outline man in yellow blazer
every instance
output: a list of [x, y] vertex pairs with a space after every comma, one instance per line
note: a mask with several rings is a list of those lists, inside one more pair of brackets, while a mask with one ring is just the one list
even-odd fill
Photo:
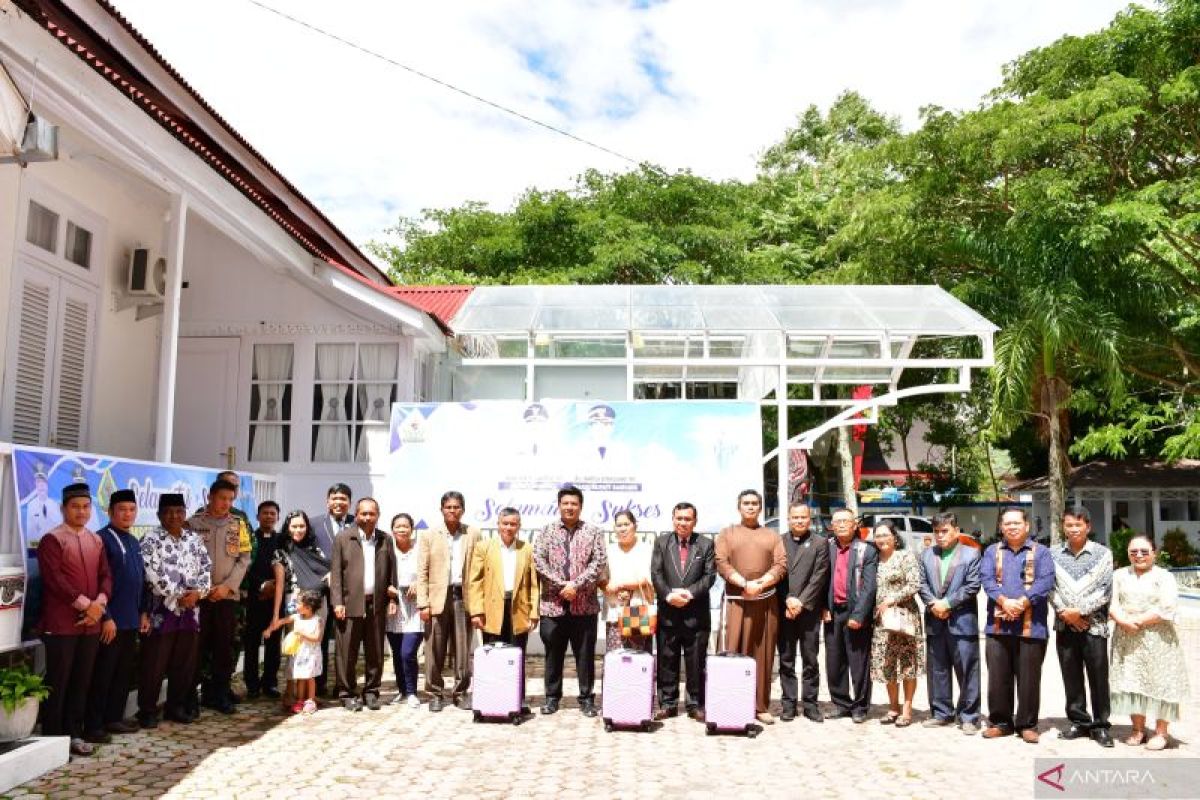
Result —
[[[473, 631], [467, 611], [466, 590], [473, 550], [480, 539], [479, 530], [461, 523], [465, 507], [463, 495], [456, 491], [448, 491], [440, 498], [444, 524], [422, 534], [418, 555], [417, 582], [417, 605], [421, 619], [426, 623], [425, 644], [426, 687], [432, 696], [429, 706], [430, 712], [440, 712], [449, 701], [461, 709], [471, 709], [469, 693], [471, 681]], [[448, 652], [451, 656], [454, 683], [447, 699], [442, 674]]]
[[530, 631], [538, 625], [539, 583], [532, 557], [532, 545], [517, 538], [521, 519], [517, 509], [506, 507], [498, 513], [499, 536], [479, 543], [474, 549], [469, 573], [468, 606], [473, 626], [482, 631], [484, 644], [500, 641], [525, 649]]

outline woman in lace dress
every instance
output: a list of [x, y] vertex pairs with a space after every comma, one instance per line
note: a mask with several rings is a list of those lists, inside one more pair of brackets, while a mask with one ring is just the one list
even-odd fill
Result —
[[[1177, 585], [1173, 575], [1155, 565], [1155, 547], [1148, 536], [1138, 535], [1131, 538], [1127, 546], [1131, 566], [1114, 571], [1112, 596], [1109, 615], [1116, 625], [1112, 639], [1110, 686], [1113, 713], [1131, 714], [1134, 731], [1123, 741], [1130, 746], [1144, 745], [1151, 750], [1163, 750], [1169, 743], [1168, 724], [1179, 718], [1181, 705], [1188, 698], [1188, 681], [1184, 654], [1173, 621], [1177, 603]], [[1150, 717], [1156, 720], [1154, 734], [1147, 739], [1146, 722]]]
[[[880, 555], [877, 576], [876, 617], [872, 640], [870, 672], [873, 681], [885, 683], [889, 698], [890, 710], [880, 722], [906, 728], [912, 721], [912, 707], [917, 685], [917, 678], [925, 673], [925, 655], [921, 616], [915, 599], [921, 584], [919, 563], [914, 554], [903, 548], [903, 542], [890, 522], [884, 521], [875, 527], [873, 539]], [[912, 635], [885, 629], [883, 620], [889, 609], [899, 610], [911, 624]], [[899, 695], [901, 681], [905, 690], [902, 708]]]

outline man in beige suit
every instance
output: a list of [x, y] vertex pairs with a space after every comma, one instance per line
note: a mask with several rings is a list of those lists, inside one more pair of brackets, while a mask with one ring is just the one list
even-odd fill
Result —
[[503, 642], [525, 649], [530, 631], [538, 624], [539, 583], [532, 557], [532, 546], [517, 538], [521, 520], [519, 511], [507, 506], [499, 512], [497, 519], [499, 536], [479, 543], [474, 550], [469, 573], [468, 606], [473, 626], [482, 631], [484, 643]]
[[460, 524], [466, 506], [463, 495], [456, 491], [448, 491], [440, 498], [444, 524], [424, 534], [418, 553], [417, 586], [417, 604], [421, 618], [426, 624], [426, 687], [432, 696], [429, 706], [430, 712], [441, 712], [447, 701], [442, 673], [448, 652], [452, 655], [454, 683], [449, 700], [460, 709], [468, 710], [472, 707], [469, 697], [473, 630], [467, 612], [464, 591], [469, 581], [469, 570], [475, 545], [479, 540], [479, 530]]

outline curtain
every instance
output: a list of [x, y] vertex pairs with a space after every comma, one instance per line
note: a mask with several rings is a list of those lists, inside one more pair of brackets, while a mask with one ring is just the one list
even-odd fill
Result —
[[[359, 356], [358, 419], [363, 422], [388, 423], [390, 418], [390, 401], [393, 388], [396, 382], [398, 358], [398, 345], [394, 343], [380, 344], [364, 344], [359, 347]], [[358, 461], [369, 461], [369, 449], [368, 442], [373, 426], [363, 426], [358, 442], [356, 457]]]
[[[253, 351], [254, 379], [257, 385], [259, 402], [254, 422], [279, 423], [289, 418], [287, 410], [283, 408], [284, 396], [288, 381], [292, 379], [293, 349], [292, 344], [278, 344], [270, 345], [256, 344]], [[284, 438], [287, 428], [279, 424], [256, 425], [250, 456], [250, 461], [284, 461]], [[280, 383], [267, 383], [270, 381], [280, 381]]]
[[348, 423], [346, 408], [352, 383], [355, 349], [354, 344], [323, 344], [316, 347], [316, 378], [318, 382], [316, 389], [320, 406], [319, 422], [326, 424], [318, 424], [314, 455], [314, 461], [329, 462], [351, 462], [351, 425], [329, 423]]

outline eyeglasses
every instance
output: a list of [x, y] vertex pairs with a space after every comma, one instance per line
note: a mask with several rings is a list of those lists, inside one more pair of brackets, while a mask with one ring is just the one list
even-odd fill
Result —
[[1131, 556], [1142, 556], [1149, 555], [1152, 551], [1149, 549], [1129, 549], [1127, 553]]

